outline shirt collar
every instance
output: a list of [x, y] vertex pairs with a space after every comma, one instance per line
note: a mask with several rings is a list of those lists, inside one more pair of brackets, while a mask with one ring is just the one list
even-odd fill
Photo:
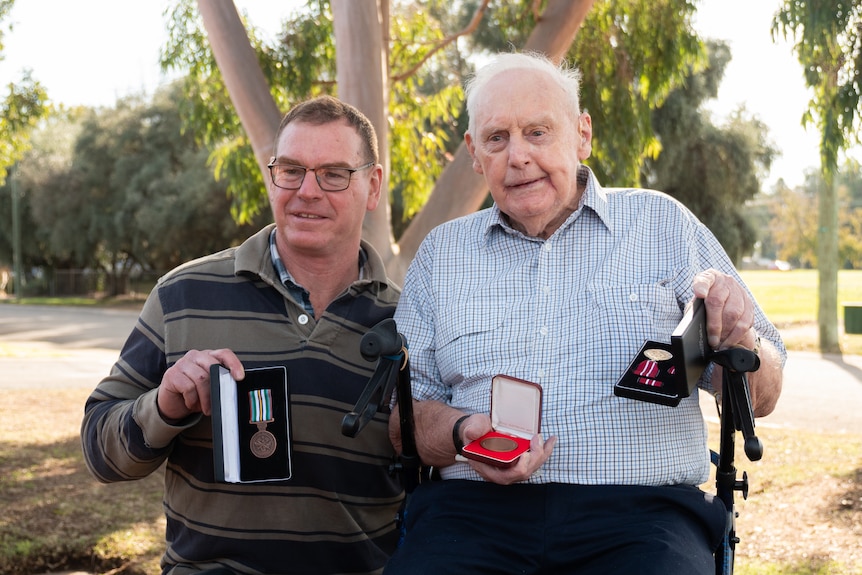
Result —
[[[301, 287], [294, 279], [284, 264], [277, 249], [276, 239], [276, 227], [270, 233], [269, 241], [270, 253], [273, 265], [282, 283], [289, 286], [288, 282], [294, 286]], [[359, 280], [364, 280], [365, 266], [368, 261], [368, 255], [361, 245], [360, 245], [358, 258], [359, 274]]]

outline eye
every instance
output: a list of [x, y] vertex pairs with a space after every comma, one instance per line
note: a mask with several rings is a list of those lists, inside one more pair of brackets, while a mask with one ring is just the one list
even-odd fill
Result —
[[349, 172], [343, 169], [335, 168], [324, 168], [322, 176], [328, 180], [333, 182], [342, 181], [349, 177]]
[[280, 166], [280, 170], [283, 175], [289, 177], [297, 177], [305, 173], [305, 168], [295, 166], [291, 166]]

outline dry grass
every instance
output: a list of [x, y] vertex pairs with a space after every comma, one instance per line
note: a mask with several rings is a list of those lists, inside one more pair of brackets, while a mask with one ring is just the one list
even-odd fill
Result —
[[11, 575], [36, 573], [75, 568], [104, 572], [120, 567], [126, 572], [154, 573], [158, 571], [157, 562], [163, 549], [164, 523], [161, 505], [162, 480], [161, 473], [133, 483], [102, 485], [93, 480], [84, 467], [79, 438], [79, 428], [85, 399], [90, 390], [71, 389], [36, 394], [28, 390], [5, 390], [0, 408], [0, 509], [0, 573]]
[[[107, 485], [97, 484], [84, 468], [78, 436], [82, 407], [89, 389], [55, 390], [41, 397], [36, 405], [32, 391], [6, 391], [0, 409], [0, 506], [5, 511], [0, 519], [0, 573], [11, 575], [81, 568], [96, 572], [138, 574], [155, 572], [163, 546], [164, 523], [161, 505], [162, 477], [161, 472], [139, 482]], [[739, 446], [736, 467], [749, 473], [752, 491], [747, 502], [738, 497], [740, 541], [736, 574], [741, 575], [795, 574], [800, 575], [862, 575], [862, 436], [813, 434], [796, 430], [757, 428], [766, 450], [762, 461], [753, 463], [746, 461]], [[717, 426], [711, 424], [710, 435], [718, 440]], [[703, 487], [712, 492], [711, 482]]]
[[[843, 434], [826, 435], [795, 430], [765, 428], [759, 427], [756, 432], [764, 444], [764, 458], [758, 462], [749, 462], [743, 455], [741, 436], [737, 437], [736, 466], [739, 470], [738, 479], [742, 479], [742, 471], [747, 471], [750, 485], [749, 499], [735, 496], [738, 512], [737, 533], [741, 540], [737, 550], [736, 575], [862, 575], [862, 443], [862, 437]], [[717, 449], [718, 425], [710, 425], [710, 437], [716, 439], [712, 449]], [[703, 489], [714, 491], [714, 482], [709, 482]]]

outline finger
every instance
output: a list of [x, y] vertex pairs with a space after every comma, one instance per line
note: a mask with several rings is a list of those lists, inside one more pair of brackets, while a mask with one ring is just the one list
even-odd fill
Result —
[[713, 270], [709, 269], [696, 274], [693, 280], [692, 287], [694, 293], [694, 297], [704, 299], [706, 298], [715, 281], [715, 274]]
[[225, 349], [209, 350], [207, 353], [213, 358], [219, 363], [229, 370], [233, 378], [238, 381], [244, 379], [244, 368], [242, 363], [232, 350], [224, 348]]
[[[725, 332], [730, 329], [725, 327], [725, 310], [728, 300], [731, 295], [723, 276], [712, 270], [703, 273], [709, 280], [709, 290], [702, 296], [706, 310], [706, 323], [708, 343], [711, 348], [717, 349], [724, 338]], [[732, 326], [736, 318], [733, 318]]]

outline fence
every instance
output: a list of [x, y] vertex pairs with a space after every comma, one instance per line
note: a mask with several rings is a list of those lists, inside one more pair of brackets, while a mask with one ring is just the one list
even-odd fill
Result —
[[[102, 270], [80, 269], [34, 269], [25, 274], [21, 295], [25, 297], [36, 297], [40, 296], [51, 297], [94, 297], [128, 295], [138, 296], [147, 295], [163, 272], [137, 270], [124, 275], [108, 273]], [[10, 279], [5, 289], [11, 294], [14, 284]]]

